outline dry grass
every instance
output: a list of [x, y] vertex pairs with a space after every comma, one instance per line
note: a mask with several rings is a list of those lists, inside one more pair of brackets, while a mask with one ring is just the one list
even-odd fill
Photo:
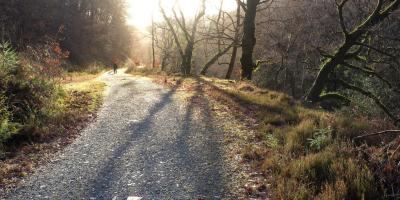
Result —
[[148, 76], [152, 76], [163, 75], [166, 73], [162, 72], [159, 68], [152, 69], [154, 68], [144, 67], [128, 67], [126, 71], [126, 73], [134, 75]]
[[[339, 113], [331, 113], [315, 108], [306, 108], [289, 96], [278, 92], [260, 89], [248, 83], [202, 77], [200, 78], [182, 78], [183, 84], [187, 88], [200, 83], [201, 87], [206, 88], [207, 96], [228, 107], [225, 111], [243, 121], [249, 121], [247, 128], [256, 130], [256, 134], [240, 141], [245, 143], [238, 149], [245, 163], [249, 164], [253, 171], [263, 175], [266, 179], [263, 184], [271, 185], [268, 189], [270, 198], [275, 199], [381, 199], [388, 193], [394, 192], [389, 187], [399, 188], [398, 180], [399, 174], [390, 162], [383, 167], [381, 163], [388, 162], [378, 156], [383, 152], [379, 143], [383, 138], [377, 138], [362, 141], [372, 146], [359, 146], [352, 142], [353, 137], [372, 131], [391, 127], [383, 120], [371, 121], [361, 117], [356, 119], [349, 118]], [[245, 191], [248, 197], [262, 198], [256, 195], [258, 191], [252, 187], [245, 186]], [[179, 78], [155, 78], [160, 83], [169, 85]], [[400, 159], [396, 157], [396, 162]]]
[[62, 76], [59, 78], [58, 82], [63, 85], [70, 84], [74, 84], [78, 83], [91, 81], [95, 79], [105, 72], [105, 70], [99, 70], [92, 73], [84, 71], [80, 72], [70, 72], [66, 73]]

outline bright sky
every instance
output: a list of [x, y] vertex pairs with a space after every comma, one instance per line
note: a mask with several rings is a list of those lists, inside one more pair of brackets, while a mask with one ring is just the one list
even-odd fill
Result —
[[[151, 25], [152, 15], [155, 21], [163, 21], [162, 16], [159, 11], [159, 0], [127, 0], [128, 23], [137, 27], [138, 29], [143, 30], [147, 27]], [[179, 4], [183, 11], [186, 16], [194, 16], [198, 9], [200, 4], [200, 0], [178, 0]], [[220, 0], [206, 0], [206, 14], [209, 15], [217, 14], [220, 4]], [[224, 4], [223, 9], [226, 11], [234, 10], [236, 7], [236, 0], [224, 0]], [[161, 0], [163, 6], [166, 11], [171, 9], [174, 4], [176, 0]]]

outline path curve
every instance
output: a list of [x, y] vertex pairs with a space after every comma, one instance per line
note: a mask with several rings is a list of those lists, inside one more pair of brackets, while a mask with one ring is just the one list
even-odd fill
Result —
[[99, 112], [97, 120], [88, 126], [73, 144], [69, 145], [65, 150], [56, 154], [52, 162], [40, 168], [19, 187], [2, 195], [4, 199], [107, 199], [118, 200], [136, 196], [145, 199], [217, 199], [230, 198], [227, 186], [229, 179], [225, 169], [220, 148], [220, 137], [217, 126], [213, 122], [211, 111], [203, 108], [200, 112], [194, 105], [179, 98], [174, 98], [177, 88], [167, 89], [154, 83], [149, 78], [135, 77], [121, 72], [116, 75], [106, 73], [101, 78], [109, 87], [102, 107]]

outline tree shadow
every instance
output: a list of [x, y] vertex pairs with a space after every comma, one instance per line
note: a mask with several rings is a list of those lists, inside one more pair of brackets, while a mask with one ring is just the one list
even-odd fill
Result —
[[[204, 97], [204, 92], [199, 82], [196, 82], [195, 92], [186, 106], [185, 111], [179, 124], [179, 132], [176, 139], [170, 143], [164, 143], [162, 149], [167, 149], [169, 153], [174, 155], [174, 159], [168, 168], [175, 169], [174, 175], [169, 175], [172, 184], [161, 186], [155, 183], [159, 177], [156, 176], [152, 181], [149, 181], [139, 187], [140, 189], [139, 194], [146, 194], [152, 198], [159, 199], [172, 198], [171, 196], [167, 196], [161, 192], [169, 193], [173, 190], [174, 198], [183, 199], [221, 199], [227, 195], [227, 182], [222, 173], [222, 168], [223, 164], [217, 132], [215, 128], [214, 120], [210, 106], [210, 102]], [[150, 177], [158, 173], [157, 166], [157, 159], [145, 159], [144, 168], [144, 177]], [[154, 156], [149, 152], [144, 151], [140, 154], [149, 157]], [[153, 192], [146, 191], [147, 188], [152, 188]]]
[[160, 101], [150, 108], [149, 113], [146, 118], [139, 122], [139, 123], [128, 126], [128, 130], [133, 133], [126, 137], [125, 143], [119, 145], [113, 152], [109, 159], [105, 164], [103, 168], [98, 173], [96, 178], [89, 185], [90, 193], [90, 197], [94, 197], [102, 199], [109, 199], [113, 198], [107, 190], [112, 189], [112, 184], [116, 182], [121, 176], [120, 171], [117, 170], [120, 168], [120, 163], [118, 159], [122, 157], [132, 146], [134, 142], [144, 135], [150, 128], [154, 119], [154, 115], [161, 110], [170, 103], [172, 102], [172, 97], [182, 82], [177, 82], [179, 83], [175, 86], [167, 93], [162, 96]]
[[[227, 194], [226, 182], [222, 173], [222, 162], [219, 142], [217, 138], [215, 127], [214, 120], [210, 106], [210, 102], [203, 98], [205, 92], [198, 81], [195, 88], [195, 94], [190, 98], [188, 103], [185, 107], [184, 114], [170, 117], [177, 117], [176, 121], [177, 129], [165, 131], [176, 131], [176, 137], [157, 143], [161, 152], [154, 152], [154, 149], [148, 149], [144, 147], [138, 149], [136, 161], [140, 163], [141, 180], [137, 180], [133, 188], [136, 196], [138, 195], [153, 199], [177, 198], [198, 199], [219, 199], [223, 197]], [[173, 103], [172, 97], [182, 83], [180, 80], [169, 92], [162, 97], [160, 101], [151, 108], [146, 118], [138, 123], [127, 127], [128, 131], [133, 134], [126, 138], [126, 142], [122, 144], [113, 152], [111, 157], [100, 171], [91, 185], [91, 189], [90, 196], [102, 199], [109, 199], [113, 198], [110, 193], [113, 185], [119, 181], [124, 174], [118, 169], [123, 168], [118, 159], [125, 155], [135, 144], [135, 142], [150, 132], [155, 121], [156, 114], [165, 108], [168, 104]], [[122, 193], [117, 196], [128, 197], [132, 191], [117, 191]], [[167, 163], [159, 169], [161, 159], [170, 159]], [[159, 174], [164, 170], [168, 170], [164, 176]], [[195, 120], [195, 114], [199, 119]]]
[[[220, 143], [218, 137], [218, 132], [215, 128], [216, 125], [212, 113], [209, 101], [205, 98], [204, 89], [197, 79], [194, 94], [189, 100], [189, 104], [187, 107], [182, 126], [182, 131], [179, 138], [175, 143], [181, 150], [177, 152], [179, 155], [179, 159], [178, 163], [188, 163], [184, 166], [185, 172], [197, 172], [197, 180], [193, 184], [193, 195], [197, 195], [197, 198], [214, 199], [218, 199], [223, 198], [226, 194], [227, 190], [222, 171], [223, 164], [221, 160], [222, 156], [220, 148]], [[192, 145], [193, 135], [196, 139], [200, 137], [203, 143], [196, 146]], [[205, 163], [209, 164], [206, 167], [201, 165]], [[198, 117], [193, 116], [198, 114]]]

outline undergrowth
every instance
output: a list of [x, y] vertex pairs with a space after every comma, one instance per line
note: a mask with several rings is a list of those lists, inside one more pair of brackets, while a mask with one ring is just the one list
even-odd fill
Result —
[[162, 75], [166, 73], [162, 71], [158, 68], [140, 67], [129, 66], [126, 71], [126, 73], [136, 75], [148, 76], [151, 75]]
[[62, 90], [50, 80], [45, 79], [30, 66], [28, 65], [21, 65], [19, 62], [18, 56], [6, 42], [0, 46], [0, 109], [1, 113], [0, 144], [2, 150], [4, 151], [4, 144], [15, 137], [21, 137], [28, 138], [33, 137], [46, 119], [52, 115], [57, 99], [62, 96]]
[[[270, 188], [273, 199], [380, 199], [389, 198], [388, 194], [396, 193], [399, 186], [398, 181], [388, 182], [387, 180], [399, 175], [397, 169], [392, 169], [391, 173], [383, 173], [376, 170], [389, 163], [387, 159], [383, 158], [373, 161], [372, 157], [380, 155], [379, 149], [383, 145], [378, 145], [374, 142], [365, 141], [361, 143], [355, 143], [352, 139], [357, 136], [364, 134], [375, 129], [368, 120], [361, 118], [349, 118], [338, 113], [329, 113], [318, 109], [306, 108], [287, 95], [272, 91], [263, 90], [244, 83], [240, 83], [224, 90], [229, 94], [249, 105], [258, 105], [257, 117], [259, 121], [258, 130], [259, 137], [263, 141], [264, 147], [257, 146], [255, 150], [244, 150], [246, 158], [246, 152], [252, 152], [253, 166], [269, 177], [268, 181], [272, 184]], [[366, 156], [366, 149], [372, 154]], [[361, 144], [365, 149], [360, 149]], [[377, 165], [378, 161], [382, 164]], [[397, 163], [398, 159], [393, 161]]]
[[95, 76], [88, 73], [70, 73], [71, 80], [66, 83], [61, 83], [54, 79], [44, 75], [34, 67], [30, 65], [25, 61], [21, 62], [18, 54], [7, 44], [0, 45], [0, 188], [16, 182], [18, 178], [26, 176], [39, 162], [40, 158], [45, 156], [40, 154], [47, 154], [51, 151], [56, 151], [59, 146], [58, 142], [65, 144], [70, 142], [93, 116], [101, 103], [104, 84], [95, 80]]
[[[327, 112], [317, 108], [307, 108], [291, 97], [282, 93], [261, 89], [245, 82], [240, 82], [201, 77], [196, 81], [192, 78], [185, 78], [183, 84], [199, 84], [212, 89], [207, 94], [220, 102], [229, 106], [231, 114], [254, 118], [257, 120], [255, 140], [252, 139], [240, 150], [244, 161], [254, 170], [262, 174], [266, 178], [265, 185], [269, 185], [268, 190], [270, 199], [395, 199], [400, 192], [399, 169], [398, 164], [400, 157], [396, 153], [395, 148], [399, 141], [391, 139], [396, 142], [388, 145], [384, 141], [385, 137], [376, 137], [366, 138], [361, 141], [355, 141], [354, 137], [384, 129], [395, 128], [383, 119], [369, 119], [345, 115], [340, 112]], [[257, 194], [262, 187], [245, 187], [247, 194], [254, 198], [258, 198]]]

